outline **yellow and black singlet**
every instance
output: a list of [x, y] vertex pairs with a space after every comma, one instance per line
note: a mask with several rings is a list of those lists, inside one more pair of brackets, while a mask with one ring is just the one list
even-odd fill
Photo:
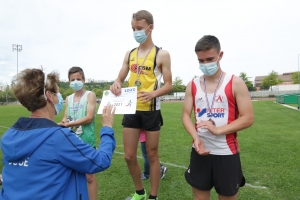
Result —
[[[141, 85], [138, 89], [138, 91], [141, 91], [150, 92], [160, 88], [160, 84], [162, 76], [162, 74], [158, 69], [156, 65], [156, 57], [158, 52], [160, 48], [156, 47], [158, 46], [153, 46], [148, 55], [146, 60], [144, 61], [144, 60], [146, 56], [141, 58], [138, 58], [138, 66], [140, 66], [140, 74], [137, 72], [139, 72], [137, 66], [137, 58], [136, 60], [138, 48], [136, 48], [132, 49], [128, 57], [130, 76], [128, 81], [129, 87], [134, 87], [136, 81], [140, 81]], [[144, 104], [138, 99], [137, 102], [137, 110], [140, 111], [151, 111], [160, 110], [160, 98], [158, 97]], [[141, 66], [143, 62], [145, 62], [143, 66]]]

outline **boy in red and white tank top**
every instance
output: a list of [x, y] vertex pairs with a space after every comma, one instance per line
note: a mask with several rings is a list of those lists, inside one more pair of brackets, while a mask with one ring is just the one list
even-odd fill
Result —
[[[254, 117], [252, 105], [248, 90], [244, 82], [241, 78], [223, 72], [220, 66], [220, 61], [223, 56], [219, 41], [215, 36], [206, 35], [199, 40], [196, 45], [195, 50], [199, 63], [199, 67], [203, 75], [194, 79], [187, 85], [182, 115], [183, 124], [193, 140], [190, 163], [185, 175], [187, 181], [192, 187], [195, 199], [210, 199], [210, 191], [213, 186], [219, 195], [219, 199], [237, 199], [237, 193], [239, 188], [245, 184], [245, 179], [242, 172], [239, 154], [240, 151], [237, 139], [237, 132], [253, 125]], [[192, 111], [194, 111], [195, 125], [191, 119]]]

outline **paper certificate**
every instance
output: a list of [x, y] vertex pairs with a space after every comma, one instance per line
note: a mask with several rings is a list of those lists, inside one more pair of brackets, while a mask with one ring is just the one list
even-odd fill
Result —
[[102, 113], [104, 106], [111, 105], [111, 104], [116, 107], [115, 114], [135, 114], [136, 112], [137, 98], [137, 87], [128, 87], [126, 88], [121, 88], [121, 93], [119, 96], [115, 96], [110, 90], [107, 90], [103, 91], [103, 95], [97, 114], [102, 114]]

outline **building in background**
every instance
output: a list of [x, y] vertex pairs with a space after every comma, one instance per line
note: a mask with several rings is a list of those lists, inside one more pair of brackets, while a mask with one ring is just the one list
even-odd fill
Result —
[[[293, 84], [291, 79], [292, 75], [295, 72], [287, 72], [285, 73], [281, 74], [283, 75], [278, 74], [278, 79], [280, 79], [284, 81], [280, 84], [282, 85], [288, 85]], [[256, 76], [254, 82], [255, 87], [257, 91], [260, 90], [260, 86], [262, 83], [263, 79], [267, 77], [267, 75], [265, 76]]]

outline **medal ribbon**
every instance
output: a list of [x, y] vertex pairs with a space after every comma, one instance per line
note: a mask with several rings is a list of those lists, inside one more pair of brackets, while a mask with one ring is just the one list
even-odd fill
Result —
[[211, 107], [210, 107], [207, 95], [206, 85], [205, 76], [204, 79], [204, 86], [206, 99], [208, 110], [209, 108], [210, 117], [211, 119], [212, 115], [212, 110], [214, 103], [214, 101], [217, 89], [221, 80], [223, 73], [224, 72], [222, 72], [219, 78], [218, 83], [214, 92], [213, 98], [212, 101]]
[[[137, 49], [137, 53], [136, 58], [137, 56], [136, 61], [137, 69], [138, 77], [139, 77], [142, 70], [138, 64], [138, 52], [139, 48]], [[144, 64], [150, 52], [154, 46], [155, 45], [153, 45], [148, 52], [145, 58], [142, 63], [141, 67], [145, 65]]]
[[78, 104], [76, 110], [74, 105], [75, 99], [75, 95], [74, 93], [73, 102], [73, 109], [74, 117], [74, 121], [76, 121], [77, 112], [78, 112], [80, 104], [81, 99], [85, 92], [84, 89], [81, 94], [80, 98], [78, 102]]

